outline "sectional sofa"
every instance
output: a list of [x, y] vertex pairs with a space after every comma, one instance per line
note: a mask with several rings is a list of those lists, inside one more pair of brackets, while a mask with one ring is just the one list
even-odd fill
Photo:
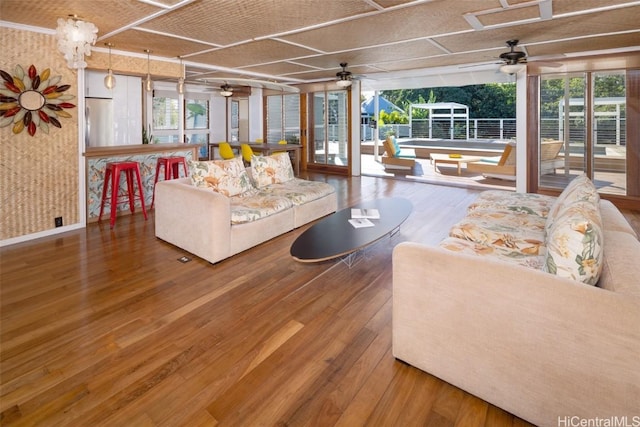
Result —
[[584, 175], [573, 180], [559, 197], [491, 190], [482, 193], [468, 209], [466, 217], [451, 229], [448, 236], [437, 247], [409, 241], [396, 245], [393, 254], [393, 352], [396, 358], [406, 362], [537, 425], [554, 426], [598, 418], [640, 423], [640, 243], [636, 234], [613, 204], [600, 199], [592, 183]]
[[287, 152], [270, 156], [252, 156], [251, 167], [245, 167], [241, 157], [228, 160], [189, 162], [189, 177], [158, 182], [155, 191], [155, 236], [212, 263], [215, 263], [335, 211], [338, 205], [335, 190], [330, 184], [295, 178]]

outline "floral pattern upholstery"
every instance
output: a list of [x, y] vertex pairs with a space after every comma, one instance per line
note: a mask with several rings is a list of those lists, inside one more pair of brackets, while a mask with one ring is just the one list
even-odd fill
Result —
[[227, 160], [197, 161], [187, 161], [192, 184], [197, 187], [208, 188], [230, 198], [231, 216], [231, 224], [241, 224], [261, 219], [301, 204], [321, 198], [336, 191], [331, 185], [322, 182], [310, 181], [295, 178], [288, 153], [284, 152], [270, 156], [252, 156], [252, 166], [249, 170], [245, 167], [241, 157]]
[[276, 183], [260, 189], [262, 193], [288, 198], [294, 205], [301, 205], [313, 200], [319, 199], [335, 191], [333, 187], [327, 183], [294, 178], [288, 181], [281, 183]]
[[514, 250], [533, 252], [539, 255], [544, 249], [544, 231], [545, 219], [537, 216], [499, 211], [494, 212], [480, 211], [469, 215], [452, 227], [449, 233], [450, 236], [480, 244], [506, 248]]
[[292, 207], [293, 203], [288, 199], [279, 195], [271, 194], [254, 189], [254, 190], [235, 196], [230, 198], [231, 204], [231, 224], [238, 224], [246, 223], [270, 216]]
[[451, 228], [449, 235], [439, 246], [447, 250], [481, 256], [488, 256], [575, 280], [591, 285], [596, 285], [602, 270], [603, 258], [603, 235], [597, 190], [586, 175], [573, 179], [558, 198], [543, 195], [495, 190], [485, 191], [469, 206], [466, 217]]
[[284, 152], [266, 156], [260, 156], [254, 155], [251, 159], [251, 165], [254, 182], [258, 188], [277, 183], [284, 183], [294, 178], [294, 173], [288, 153]]
[[240, 157], [227, 160], [197, 161], [189, 160], [187, 163], [192, 184], [197, 187], [204, 188], [209, 188], [226, 196], [229, 197], [245, 193], [254, 189], [253, 185], [248, 175]]
[[510, 191], [500, 190], [489, 190], [481, 193], [475, 201], [468, 207], [468, 211], [480, 210], [478, 209], [493, 211], [498, 210], [527, 213], [546, 218], [551, 207], [556, 199], [555, 197], [531, 193], [515, 193]]
[[558, 197], [551, 207], [549, 216], [545, 227], [548, 232], [553, 225], [554, 221], [562, 215], [562, 210], [577, 201], [587, 201], [597, 205], [599, 202], [599, 195], [593, 183], [586, 175], [582, 174], [572, 180]]
[[508, 247], [492, 245], [485, 245], [470, 241], [452, 237], [448, 237], [441, 241], [439, 246], [445, 249], [456, 252], [479, 256], [485, 256], [502, 260], [507, 262], [514, 263], [527, 267], [537, 269], [542, 269], [545, 261], [545, 257], [539, 254], [540, 247], [533, 244], [530, 248], [514, 249]]
[[587, 284], [595, 285], [602, 269], [603, 259], [603, 236], [602, 223], [598, 206], [590, 201], [577, 201], [560, 210], [561, 213], [549, 229], [547, 239], [547, 251], [543, 271], [580, 281]]

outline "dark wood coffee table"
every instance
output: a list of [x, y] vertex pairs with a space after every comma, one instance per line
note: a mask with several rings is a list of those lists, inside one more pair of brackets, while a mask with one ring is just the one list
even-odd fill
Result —
[[[399, 198], [382, 198], [352, 206], [331, 214], [318, 222], [302, 233], [293, 243], [290, 250], [291, 256], [296, 260], [302, 262], [319, 262], [341, 257], [351, 266], [352, 260], [351, 256], [359, 250], [377, 241], [383, 237], [394, 233], [411, 213], [412, 205], [407, 199]], [[369, 219], [375, 225], [371, 227], [355, 228], [349, 222], [352, 208], [368, 209], [375, 208], [380, 211], [380, 219]]]

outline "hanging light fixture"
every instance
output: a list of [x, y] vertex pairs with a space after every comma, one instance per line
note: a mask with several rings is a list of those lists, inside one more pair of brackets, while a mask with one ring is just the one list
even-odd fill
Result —
[[182, 75], [178, 80], [177, 86], [177, 90], [178, 94], [184, 94], [184, 77], [185, 73], [181, 56], [177, 57], [180, 59], [181, 75]]
[[352, 72], [346, 71], [347, 63], [340, 63], [341, 68], [342, 66], [342, 71], [341, 71], [335, 74], [338, 78], [337, 82], [336, 80], [336, 85], [341, 88], [346, 88], [352, 85], [351, 76]]
[[146, 76], [145, 83], [145, 87], [147, 92], [151, 92], [153, 89], [153, 82], [151, 78], [150, 69], [150, 52], [152, 52], [148, 49], [144, 49], [147, 54], [148, 71]]
[[523, 70], [526, 66], [526, 53], [521, 51], [515, 51], [515, 48], [518, 44], [519, 40], [515, 39], [509, 40], [506, 43], [510, 50], [509, 52], [502, 53], [499, 58], [506, 62], [500, 67], [500, 72], [507, 74], [515, 74]]
[[527, 66], [523, 63], [516, 63], [514, 64], [505, 64], [501, 66], [500, 65], [500, 70], [502, 73], [509, 74], [516, 74], [525, 68]]
[[63, 54], [68, 66], [77, 69], [85, 68], [87, 64], [84, 60], [84, 55], [91, 56], [91, 46], [95, 44], [97, 37], [98, 28], [92, 23], [83, 21], [75, 15], [69, 15], [67, 19], [59, 18], [57, 22], [56, 36], [58, 41], [58, 49]]
[[108, 46], [109, 52], [109, 65], [108, 72], [104, 79], [104, 83], [106, 88], [110, 89], [114, 88], [116, 84], [116, 80], [113, 74], [111, 66], [111, 49], [114, 45], [111, 43], [105, 43], [106, 46]]
[[231, 87], [229, 85], [225, 84], [221, 87], [220, 95], [224, 96], [225, 97], [229, 97], [233, 95], [233, 91]]

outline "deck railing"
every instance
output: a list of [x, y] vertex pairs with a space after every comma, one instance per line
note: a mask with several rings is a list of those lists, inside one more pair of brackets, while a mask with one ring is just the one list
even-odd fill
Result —
[[[377, 129], [379, 139], [384, 139], [389, 132], [393, 132], [398, 138], [419, 138], [450, 139], [451, 131], [451, 124], [449, 120], [433, 120], [431, 129], [428, 128], [428, 120], [420, 120], [414, 119], [411, 126], [407, 124], [393, 124], [381, 126]], [[494, 139], [506, 140], [516, 138], [516, 118], [478, 118], [469, 120], [469, 139]], [[618, 120], [608, 117], [596, 117], [595, 123], [594, 142], [601, 145], [626, 145], [626, 119], [622, 118]], [[564, 124], [556, 118], [541, 119], [540, 138], [559, 139], [564, 140]], [[584, 122], [579, 118], [572, 118], [569, 124], [570, 142], [580, 144], [585, 142]], [[466, 139], [466, 123], [462, 121], [454, 121], [454, 139]], [[363, 141], [372, 140], [376, 129], [372, 129], [367, 125], [362, 125], [361, 136]]]

